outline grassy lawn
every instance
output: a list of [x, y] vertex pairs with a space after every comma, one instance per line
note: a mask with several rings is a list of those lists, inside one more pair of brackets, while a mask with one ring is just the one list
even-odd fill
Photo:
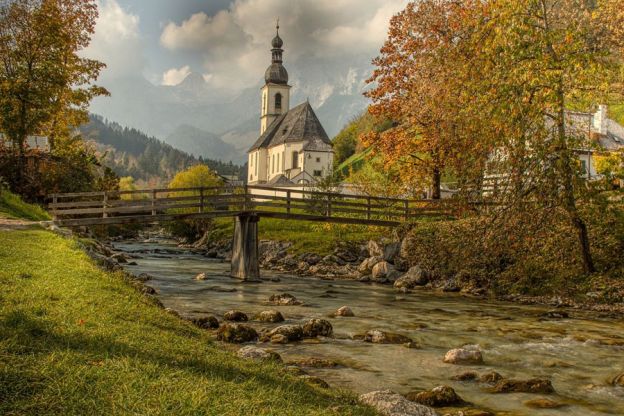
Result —
[[[290, 251], [295, 254], [306, 252], [312, 252], [322, 255], [330, 254], [339, 242], [363, 242], [367, 240], [384, 236], [390, 236], [391, 229], [387, 227], [345, 224], [337, 224], [321, 223], [299, 220], [288, 220], [268, 218], [261, 218], [259, 224], [259, 240], [289, 241], [293, 243]], [[212, 233], [212, 240], [232, 239], [234, 220], [230, 218], [221, 218], [214, 221], [215, 228]]]
[[148, 298], [123, 281], [122, 275], [106, 273], [96, 268], [75, 242], [42, 230], [0, 232], [0, 415], [330, 415], [373, 415], [371, 409], [355, 405], [354, 397], [346, 393], [311, 386], [283, 372], [278, 364], [263, 364], [239, 359], [212, 340], [208, 332], [196, 328], [159, 308]]
[[0, 188], [0, 218], [23, 219], [36, 221], [49, 220], [50, 218], [46, 211], [39, 206], [25, 203], [20, 197], [4, 189]]

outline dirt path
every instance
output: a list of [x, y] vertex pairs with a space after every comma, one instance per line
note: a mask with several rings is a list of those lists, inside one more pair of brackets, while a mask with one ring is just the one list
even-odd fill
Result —
[[0, 231], [4, 231], [21, 230], [31, 228], [37, 226], [42, 226], [46, 225], [49, 221], [32, 221], [17, 219], [0, 218]]

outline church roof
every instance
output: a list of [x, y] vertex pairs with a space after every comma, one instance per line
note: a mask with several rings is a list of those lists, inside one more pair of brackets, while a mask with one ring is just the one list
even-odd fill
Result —
[[286, 143], [305, 142], [302, 150], [313, 151], [332, 151], [332, 144], [328, 136], [309, 103], [305, 102], [293, 108], [286, 113], [281, 115], [273, 121], [263, 134], [256, 141], [248, 151], [252, 151], [261, 148], [270, 148], [274, 146]]

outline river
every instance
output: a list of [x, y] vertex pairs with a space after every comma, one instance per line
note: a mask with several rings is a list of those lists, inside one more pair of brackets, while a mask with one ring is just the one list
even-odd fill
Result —
[[[325, 369], [306, 369], [310, 374], [321, 377], [331, 385], [343, 387], [359, 393], [375, 390], [390, 389], [403, 394], [415, 390], [424, 390], [443, 384], [453, 387], [462, 398], [478, 407], [508, 415], [566, 415], [571, 416], [624, 415], [624, 388], [610, 386], [607, 381], [624, 370], [624, 321], [583, 311], [569, 310], [570, 319], [546, 319], [541, 316], [548, 308], [473, 299], [451, 294], [438, 295], [430, 292], [399, 294], [390, 286], [364, 284], [359, 282], [295, 277], [263, 270], [263, 278], [279, 277], [279, 281], [265, 281], [261, 283], [244, 283], [228, 277], [229, 264], [180, 250], [172, 242], [118, 242], [115, 249], [131, 254], [137, 264], [125, 267], [133, 274], [147, 273], [154, 277], [148, 284], [156, 289], [163, 304], [183, 315], [194, 316], [214, 315], [220, 318], [227, 310], [238, 309], [251, 316], [263, 310], [277, 309], [284, 315], [287, 323], [299, 323], [310, 318], [327, 318], [334, 327], [334, 338], [283, 345], [265, 344], [283, 356], [284, 361], [310, 357], [328, 358], [343, 363], [345, 367]], [[552, 381], [556, 394], [546, 396], [520, 393], [494, 395], [485, 384], [453, 381], [449, 377], [469, 370], [483, 373], [495, 370], [507, 378], [522, 379], [545, 377]], [[382, 345], [365, 343], [350, 338], [371, 329], [380, 329], [408, 336], [420, 344], [422, 349], [409, 349], [399, 345]], [[447, 350], [468, 344], [479, 345], [486, 364], [477, 366], [447, 365], [441, 361]], [[305, 302], [305, 306], [267, 306], [264, 302], [275, 293], [290, 293]], [[526, 401], [544, 396], [566, 405], [558, 409], [532, 409], [524, 405]], [[355, 317], [330, 318], [330, 314], [345, 304], [355, 312]], [[207, 280], [197, 282], [192, 278], [202, 271], [209, 276]], [[264, 327], [278, 324], [255, 323], [251, 325]]]

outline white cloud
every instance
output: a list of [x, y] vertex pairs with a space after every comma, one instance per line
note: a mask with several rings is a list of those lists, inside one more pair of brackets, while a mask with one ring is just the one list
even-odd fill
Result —
[[188, 51], [202, 53], [205, 72], [212, 74], [207, 81], [216, 87], [238, 89], [254, 85], [261, 77], [264, 69], [270, 62], [270, 41], [275, 32], [274, 23], [276, 16], [280, 17], [280, 32], [285, 43], [285, 66], [291, 69], [300, 57], [315, 57], [320, 60], [344, 60], [345, 72], [349, 70], [350, 57], [375, 56], [386, 37], [390, 17], [406, 5], [408, 0], [317, 0], [313, 1], [273, 0], [235, 0], [227, 10], [221, 10], [213, 16], [198, 12], [180, 23], [170, 22], [163, 29], [160, 41], [165, 48], [174, 51]]
[[164, 72], [162, 78], [162, 85], [172, 86], [177, 85], [183, 81], [191, 72], [190, 67], [187, 65], [178, 69], [176, 68], [172, 68]]
[[139, 75], [143, 70], [145, 63], [142, 42], [139, 31], [139, 17], [124, 10], [116, 0], [99, 0], [98, 5], [99, 16], [96, 23], [95, 33], [88, 48], [83, 52], [85, 56], [103, 61], [108, 66], [103, 72], [103, 78], [109, 77], [113, 78], [123, 75]]

